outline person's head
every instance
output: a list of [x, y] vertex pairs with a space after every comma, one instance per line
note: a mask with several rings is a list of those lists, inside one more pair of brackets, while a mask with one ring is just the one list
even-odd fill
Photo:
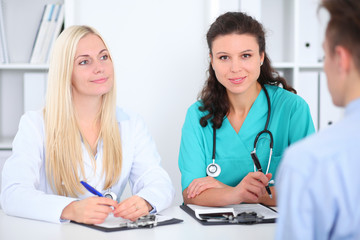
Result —
[[[44, 113], [46, 140], [46, 173], [53, 190], [60, 195], [75, 196], [84, 191], [80, 183], [80, 176], [85, 176], [84, 171], [82, 145], [82, 141], [88, 149], [90, 157], [92, 154], [89, 145], [79, 128], [75, 103], [78, 98], [97, 98], [101, 104], [96, 121], [100, 123], [100, 133], [99, 138], [103, 143], [103, 173], [105, 177], [105, 187], [108, 188], [117, 181], [120, 175], [122, 157], [120, 135], [116, 118], [116, 94], [113, 65], [108, 48], [100, 34], [94, 28], [87, 26], [71, 26], [63, 31], [55, 42], [50, 60], [46, 98]], [[85, 103], [94, 101], [81, 101]]]
[[262, 85], [266, 84], [277, 85], [281, 84], [286, 90], [296, 91], [288, 86], [284, 78], [279, 77], [272, 67], [269, 59], [266, 54], [265, 32], [262, 25], [256, 20], [247, 14], [240, 12], [228, 12], [220, 15], [210, 27], [207, 33], [207, 42], [211, 61], [208, 70], [209, 76], [201, 93], [201, 98], [203, 105], [199, 110], [210, 112], [199, 121], [203, 127], [207, 125], [207, 121], [212, 117], [212, 122], [216, 129], [220, 127], [224, 116], [229, 112], [229, 103], [228, 94], [240, 94], [257, 85], [256, 82]]
[[214, 41], [217, 37], [222, 36], [234, 34], [241, 34], [239, 35], [245, 34], [253, 36], [256, 40], [259, 50], [259, 55], [265, 53], [265, 32], [261, 24], [253, 18], [244, 13], [240, 12], [228, 12], [219, 16], [216, 20], [210, 27], [207, 33], [206, 37], [210, 55], [214, 54], [213, 53], [212, 49]]
[[[86, 94], [95, 94], [102, 90], [97, 85], [85, 82], [95, 78], [99, 75], [98, 71], [106, 71], [106, 76], [108, 76], [108, 85], [109, 91], [104, 92], [105, 95], [110, 95], [113, 99], [115, 96], [113, 65], [109, 51], [102, 37], [95, 29], [88, 26], [71, 26], [63, 31], [55, 42], [50, 61], [48, 87], [47, 91], [49, 99], [47, 99], [47, 105], [51, 103], [51, 99], [57, 100], [54, 104], [57, 102], [67, 105], [67, 109], [70, 109], [73, 99], [73, 94], [81, 93]], [[97, 63], [101, 60], [105, 60], [106, 65]], [[58, 99], [53, 99], [56, 95]], [[100, 58], [107, 58], [105, 59], [98, 59]]]
[[[325, 53], [324, 69], [327, 77], [329, 91], [330, 91], [334, 104], [338, 106], [344, 106], [355, 97], [353, 93], [355, 88], [358, 92], [359, 90], [353, 84], [357, 82], [347, 81], [353, 76], [352, 74], [357, 73], [358, 76], [360, 72], [360, 0], [323, 0], [321, 4], [330, 14], [330, 18], [326, 30], [325, 40], [323, 45]], [[358, 83], [360, 79], [356, 79]]]

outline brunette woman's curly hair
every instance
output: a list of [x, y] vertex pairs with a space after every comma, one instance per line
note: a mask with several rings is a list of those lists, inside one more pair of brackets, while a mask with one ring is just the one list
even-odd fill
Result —
[[[212, 56], [212, 44], [216, 37], [235, 33], [236, 34], [249, 34], [255, 37], [259, 46], [259, 52], [265, 55], [263, 63], [261, 67], [260, 75], [257, 81], [262, 85], [266, 84], [279, 86], [281, 84], [284, 89], [296, 93], [295, 89], [288, 85], [285, 79], [278, 74], [271, 66], [271, 63], [265, 52], [265, 33], [262, 25], [250, 16], [241, 12], [227, 12], [226, 14], [220, 15], [210, 27], [207, 33], [207, 41], [210, 54]], [[202, 104], [199, 108], [200, 111], [208, 113], [199, 120], [202, 127], [207, 126], [209, 118], [213, 126], [213, 127], [217, 129], [221, 127], [224, 118], [228, 113], [230, 105], [225, 87], [217, 80], [213, 67], [210, 62], [208, 71], [209, 75], [199, 96]]]

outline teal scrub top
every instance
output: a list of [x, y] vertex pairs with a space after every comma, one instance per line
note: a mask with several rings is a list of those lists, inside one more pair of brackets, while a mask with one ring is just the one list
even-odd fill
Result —
[[[254, 149], [254, 141], [257, 134], [264, 129], [268, 112], [268, 108], [266, 96], [262, 89], [252, 106], [238, 134], [232, 127], [226, 116], [224, 119], [221, 128], [216, 130], [216, 148], [215, 161], [221, 168], [221, 173], [216, 179], [229, 186], [235, 186], [250, 172], [254, 171], [254, 165], [250, 154]], [[314, 126], [308, 105], [300, 96], [276, 86], [265, 85], [270, 97], [271, 107], [271, 115], [268, 130], [271, 131], [274, 139], [273, 152], [269, 169], [269, 173], [272, 173], [272, 179], [276, 179], [276, 171], [284, 151], [288, 146], [301, 139], [315, 132]], [[179, 158], [179, 166], [181, 174], [182, 191], [187, 188], [194, 179], [206, 177], [206, 167], [212, 162], [213, 140], [213, 130], [210, 121], [206, 127], [200, 126], [200, 120], [206, 113], [198, 110], [202, 104], [199, 100], [188, 109], [184, 125], [183, 124]], [[268, 134], [262, 134], [258, 141], [256, 148], [256, 152], [263, 170], [265, 173], [268, 165], [270, 146], [270, 138]]]

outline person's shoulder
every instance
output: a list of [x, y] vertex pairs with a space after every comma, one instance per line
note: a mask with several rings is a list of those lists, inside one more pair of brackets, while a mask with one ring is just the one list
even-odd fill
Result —
[[35, 123], [43, 124], [44, 120], [44, 112], [42, 108], [41, 110], [31, 111], [27, 111], [26, 114], [25, 112], [21, 118], [22, 121], [25, 121]]
[[[342, 130], [344, 127], [345, 122], [341, 122], [334, 125], [309, 136], [304, 139], [297, 142], [293, 144], [286, 150], [285, 155], [285, 159], [289, 159], [286, 164], [295, 165], [301, 164], [302, 165], [314, 165], [318, 163], [322, 163], [324, 161], [330, 161], [330, 159], [334, 160], [336, 159], [329, 156], [332, 156], [341, 150], [338, 143], [342, 141], [347, 141], [346, 139], [342, 139]], [[301, 158], [301, 163], [298, 161], [293, 161], [290, 159], [296, 159]]]
[[145, 122], [144, 118], [137, 112], [133, 110], [130, 109], [117, 106], [116, 109], [116, 118], [119, 124], [123, 126], [139, 126], [146, 125]]
[[116, 109], [116, 117], [118, 122], [120, 122], [131, 121], [131, 120], [139, 117], [139, 114], [136, 112], [132, 110], [125, 108], [117, 106]]
[[190, 106], [187, 111], [187, 114], [190, 115], [202, 116], [207, 114], [207, 111], [201, 111], [200, 109], [203, 105], [200, 99], [199, 101], [197, 101], [191, 105]]
[[304, 99], [300, 96], [290, 91], [286, 90], [281, 87], [272, 85], [266, 85], [266, 89], [268, 90], [269, 94], [272, 98], [272, 101], [277, 104], [282, 104], [291, 106], [295, 107], [308, 106], [308, 105]]

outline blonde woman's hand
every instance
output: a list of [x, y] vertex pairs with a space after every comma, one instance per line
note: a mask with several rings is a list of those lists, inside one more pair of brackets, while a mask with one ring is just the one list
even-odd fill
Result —
[[188, 199], [196, 197], [198, 195], [207, 189], [214, 188], [222, 188], [228, 186], [226, 185], [212, 177], [208, 176], [207, 177], [199, 178], [193, 180], [190, 184], [187, 189], [187, 197]]
[[99, 224], [104, 222], [108, 215], [112, 212], [115, 206], [116, 208], [117, 202], [111, 199], [102, 197], [90, 197], [85, 199], [77, 201], [72, 202], [64, 208], [61, 215], [61, 219], [72, 220], [80, 223], [93, 224]]
[[140, 197], [136, 195], [133, 196], [124, 200], [117, 205], [114, 211], [114, 216], [116, 217], [120, 217], [134, 221], [138, 219], [138, 218], [149, 214], [149, 213], [152, 209], [152, 207], [147, 201]]

